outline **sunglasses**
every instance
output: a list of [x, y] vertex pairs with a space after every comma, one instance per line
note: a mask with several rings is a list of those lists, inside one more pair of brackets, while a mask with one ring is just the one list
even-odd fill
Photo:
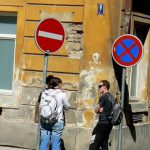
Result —
[[100, 88], [105, 85], [99, 85], [98, 88]]

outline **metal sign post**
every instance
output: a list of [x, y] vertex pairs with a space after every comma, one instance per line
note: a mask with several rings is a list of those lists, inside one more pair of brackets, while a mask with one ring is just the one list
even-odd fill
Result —
[[[46, 80], [47, 70], [48, 62], [48, 58], [49, 54], [47, 53], [45, 53], [44, 61], [44, 65], [43, 76], [43, 81], [42, 85], [43, 83], [42, 87], [42, 91], [44, 91], [46, 87]], [[40, 115], [39, 118], [38, 128], [37, 139], [37, 150], [39, 150], [40, 142]], [[48, 52], [49, 52], [49, 51], [48, 50]]]
[[46, 86], [46, 82], [47, 70], [48, 62], [48, 58], [49, 54], [47, 53], [46, 52], [44, 59], [44, 64], [43, 77], [43, 82], [42, 91], [44, 91], [46, 87], [44, 86]]
[[[123, 67], [131, 67], [137, 64], [141, 59], [143, 55], [143, 49], [142, 42], [135, 36], [130, 34], [126, 34], [117, 38], [114, 43], [112, 47], [112, 56], [114, 60], [118, 65], [123, 66], [122, 75], [122, 79], [121, 96], [121, 107], [124, 108], [124, 100], [125, 82], [126, 68]], [[120, 125], [119, 124], [118, 137], [118, 145], [117, 150], [122, 150], [122, 121]]]
[[[124, 96], [125, 86], [125, 82], [126, 68], [123, 68], [122, 71], [122, 80], [121, 93], [121, 107], [124, 108]], [[118, 150], [121, 150], [122, 148], [122, 121], [119, 126], [118, 137]]]

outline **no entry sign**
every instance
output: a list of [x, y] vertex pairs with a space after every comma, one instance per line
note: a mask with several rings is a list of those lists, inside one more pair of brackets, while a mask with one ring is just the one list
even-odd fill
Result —
[[63, 27], [61, 23], [57, 20], [53, 18], [47, 18], [43, 20], [39, 23], [39, 24], [35, 32], [35, 38], [37, 46], [45, 53], [52, 53], [58, 51], [61, 47], [63, 45], [65, 36], [65, 32]]
[[136, 36], [128, 34], [124, 34], [126, 35], [123, 35], [116, 39], [113, 45], [112, 50], [112, 55], [115, 61], [120, 65], [124, 67], [130, 67], [135, 65], [139, 62], [142, 57], [143, 53], [143, 47], [141, 42]]

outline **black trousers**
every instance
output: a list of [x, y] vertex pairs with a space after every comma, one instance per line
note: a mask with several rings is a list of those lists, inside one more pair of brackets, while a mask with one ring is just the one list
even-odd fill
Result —
[[112, 125], [110, 124], [97, 123], [97, 124], [94, 129], [92, 133], [91, 144], [90, 142], [89, 150], [100, 150], [100, 146], [101, 148], [101, 150], [108, 150], [108, 141], [110, 133], [112, 129]]

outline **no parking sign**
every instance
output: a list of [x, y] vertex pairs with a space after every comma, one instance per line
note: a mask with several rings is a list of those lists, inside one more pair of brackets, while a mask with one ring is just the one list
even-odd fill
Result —
[[115, 61], [115, 62], [124, 67], [130, 67], [136, 65], [141, 59], [143, 55], [143, 46], [141, 42], [136, 36], [128, 34], [124, 34], [126, 35], [123, 35], [116, 39], [113, 45], [112, 50], [112, 54], [113, 58]]
[[[121, 66], [126, 67], [130, 67], [136, 65], [141, 59], [143, 55], [143, 46], [141, 42], [136, 36], [130, 34], [126, 34], [117, 38], [114, 43], [112, 47], [112, 56], [115, 62]], [[121, 107], [124, 108], [124, 98], [125, 84], [126, 68], [123, 68], [122, 71], [122, 82], [121, 89]], [[118, 143], [118, 149], [116, 150], [121, 150], [122, 146], [122, 122], [119, 126]]]

